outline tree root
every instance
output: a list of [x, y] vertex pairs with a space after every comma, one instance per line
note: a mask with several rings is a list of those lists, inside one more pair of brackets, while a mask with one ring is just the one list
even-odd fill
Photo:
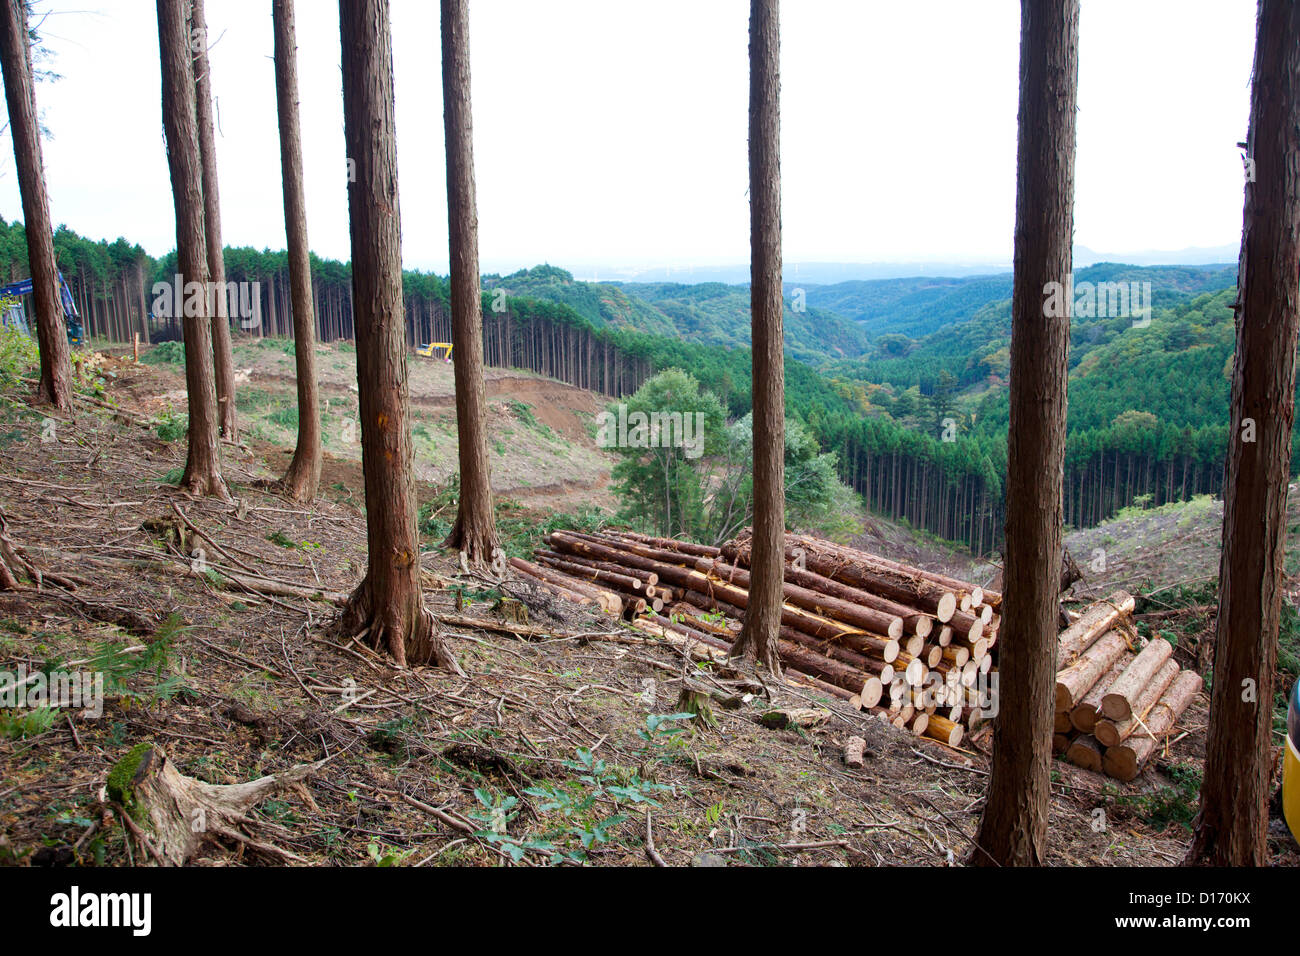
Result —
[[250, 822], [246, 814], [255, 804], [276, 791], [299, 784], [326, 761], [302, 765], [246, 783], [231, 785], [214, 785], [181, 774], [167, 758], [162, 748], [145, 742], [132, 749], [109, 773], [107, 795], [120, 807], [122, 819], [138, 846], [162, 866], [181, 866], [193, 858], [209, 836], [220, 836], [280, 858], [305, 863], [294, 854], [258, 841], [237, 829]]
[[24, 551], [14, 544], [8, 533], [7, 515], [0, 506], [0, 590], [17, 590], [22, 588], [24, 579], [32, 582], [38, 591], [47, 582], [70, 591], [75, 589], [82, 580], [42, 570], [29, 559]]
[[370, 646], [380, 652], [387, 651], [398, 666], [430, 665], [445, 668], [460, 676], [466, 676], [441, 635], [435, 615], [422, 605], [418, 592], [409, 613], [401, 613], [404, 609], [394, 606], [376, 607], [371, 579], [368, 575], [347, 600], [331, 629], [334, 635], [342, 637], [365, 637]]

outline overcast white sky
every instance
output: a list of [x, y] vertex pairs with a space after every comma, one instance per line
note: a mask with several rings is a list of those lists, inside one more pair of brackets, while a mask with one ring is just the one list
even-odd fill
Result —
[[[571, 268], [745, 263], [748, 259], [747, 166], [747, 4], [742, 0], [473, 0], [471, 26], [475, 144], [483, 269], [502, 272], [545, 261]], [[786, 262], [1009, 261], [1013, 226], [1019, 4], [1013, 0], [787, 0], [782, 5], [782, 171]], [[1242, 166], [1235, 144], [1246, 136], [1255, 11], [1254, 0], [1082, 0], [1075, 243], [1108, 253], [1236, 244], [1242, 227]], [[38, 104], [54, 138], [43, 145], [54, 220], [95, 239], [124, 235], [157, 256], [174, 247], [174, 224], [162, 131], [155, 5], [151, 0], [37, 0], [59, 82], [38, 85]], [[269, 0], [208, 0], [225, 241], [232, 245], [284, 248]], [[448, 259], [437, 2], [392, 0], [404, 264], [445, 272]], [[331, 0], [296, 0], [310, 246], [324, 257], [349, 256], [337, 4]], [[22, 219], [10, 139], [0, 145], [0, 216]]]

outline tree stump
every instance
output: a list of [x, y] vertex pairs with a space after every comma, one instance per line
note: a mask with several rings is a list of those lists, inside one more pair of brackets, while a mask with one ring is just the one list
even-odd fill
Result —
[[324, 763], [299, 765], [287, 771], [237, 785], [214, 785], [183, 775], [173, 766], [162, 749], [148, 742], [134, 747], [110, 772], [107, 784], [108, 796], [121, 807], [124, 820], [136, 843], [161, 865], [180, 866], [192, 859], [209, 836], [219, 835], [281, 857], [301, 862], [294, 854], [257, 842], [235, 828], [247, 823], [246, 812], [270, 794], [300, 782]]

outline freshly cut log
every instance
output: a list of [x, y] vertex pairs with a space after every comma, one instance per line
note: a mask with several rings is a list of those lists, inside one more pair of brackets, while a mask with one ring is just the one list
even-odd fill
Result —
[[[529, 570], [533, 565], [515, 568], [536, 583], [543, 586], [552, 593], [570, 602], [585, 605], [597, 604], [596, 600], [587, 594], [577, 592], [561, 586]], [[601, 606], [602, 610], [606, 610], [602, 605], [596, 605]]]
[[[941, 623], [948, 622], [956, 608], [957, 598], [953, 592], [913, 574], [878, 570], [869, 563], [869, 556], [859, 552], [841, 553], [830, 543], [787, 534], [785, 548], [787, 567], [793, 562], [802, 563], [805, 569], [936, 616]], [[749, 536], [747, 531], [722, 547], [722, 554], [733, 564], [749, 565]]]
[[1052, 741], [1053, 754], [1064, 754], [1068, 749], [1072, 739], [1068, 735], [1060, 733], [1054, 733]]
[[1073, 728], [1071, 720], [1071, 713], [1063, 711], [1056, 711], [1054, 719], [1054, 733], [1069, 733]]
[[1113, 683], [1133, 659], [1135, 655], [1126, 650], [1115, 662], [1107, 673], [1100, 678], [1069, 713], [1070, 721], [1074, 729], [1084, 733], [1093, 733], [1098, 719], [1101, 698]]
[[1172, 654], [1172, 645], [1162, 638], [1155, 638], [1144, 647], [1102, 698], [1101, 710], [1105, 717], [1115, 721], [1127, 720], [1133, 713], [1135, 704], [1142, 691]]
[[878, 677], [870, 676], [863, 682], [859, 695], [862, 708], [868, 708], [876, 706], [882, 698], [884, 691], [882, 680]]
[[1183, 670], [1178, 675], [1145, 720], [1146, 730], [1134, 734], [1118, 746], [1107, 748], [1103, 758], [1103, 768], [1109, 776], [1125, 782], [1133, 780], [1164, 737], [1200, 691], [1203, 679], [1193, 670]]
[[900, 641], [900, 646], [905, 652], [914, 657], [919, 656], [925, 647], [925, 639], [919, 635], [914, 634]]
[[1125, 591], [1116, 591], [1105, 601], [1091, 606], [1073, 623], [1060, 634], [1058, 640], [1058, 667], [1064, 668], [1070, 664], [1102, 635], [1115, 628], [1116, 624], [1128, 617], [1135, 609], [1135, 599]]
[[1180, 670], [1178, 663], [1171, 658], [1166, 661], [1142, 690], [1133, 705], [1133, 714], [1126, 720], [1116, 722], [1110, 719], [1099, 719], [1096, 723], [1093, 733], [1104, 747], [1117, 746], [1134, 733], [1139, 731], [1142, 724], [1168, 688], [1176, 678]]
[[[902, 637], [904, 630], [904, 619], [897, 615], [887, 614], [806, 588], [787, 582], [782, 586], [785, 601], [825, 617], [851, 624], [875, 634], [884, 635], [896, 640]], [[750, 586], [749, 571], [712, 559], [701, 558], [694, 563], [696, 570], [746, 589]]]
[[950, 645], [943, 648], [942, 659], [959, 668], [965, 665], [970, 658], [971, 654], [969, 647], [959, 645]]
[[948, 625], [942, 625], [939, 630], [937, 642], [941, 647], [947, 647], [951, 644], [953, 635], [953, 628]]
[[[939, 573], [913, 567], [875, 555], [869, 554], [819, 539], [809, 537], [805, 535], [787, 535], [787, 542], [792, 540], [807, 548], [825, 546], [851, 558], [863, 558], [868, 565], [900, 576], [905, 580], [919, 579], [952, 592], [955, 595], [971, 595], [976, 586]], [[983, 597], [984, 590], [980, 589]]]
[[[727, 583], [696, 570], [646, 557], [640, 554], [617, 550], [607, 545], [573, 533], [556, 531], [550, 535], [553, 547], [561, 551], [624, 564], [630, 567], [656, 572], [660, 578], [691, 592], [683, 595], [685, 600], [710, 610], [717, 609], [740, 620], [748, 601], [748, 592], [742, 587]], [[818, 615], [804, 609], [785, 604], [782, 609], [782, 621], [784, 625], [825, 640], [842, 640], [861, 652], [867, 645], [887, 654], [891, 645], [890, 639], [867, 633], [857, 628]], [[637, 544], [643, 550], [654, 550]], [[854, 641], [843, 640], [854, 636]]]
[[647, 596], [646, 584], [640, 579], [624, 572], [597, 568], [552, 556], [546, 553], [540, 553], [535, 556], [537, 563], [577, 578], [615, 585], [625, 590], [638, 593], [643, 596]]
[[607, 571], [631, 578], [639, 582], [642, 589], [659, 584], [658, 577], [654, 572], [644, 572], [611, 562], [598, 561], [572, 554], [549, 549], [540, 549], [535, 552], [535, 556], [539, 561], [544, 558], [561, 561], [599, 571]]
[[911, 723], [911, 731], [913, 735], [919, 737], [925, 734], [931, 719], [930, 715], [924, 712], [920, 712], [915, 715]]
[[1066, 759], [1074, 765], [1090, 771], [1101, 772], [1103, 760], [1103, 750], [1094, 736], [1081, 734], [1070, 743], [1065, 753]]
[[946, 717], [936, 714], [930, 717], [927, 726], [924, 731], [925, 736], [955, 748], [960, 744], [964, 731], [962, 725]]
[[511, 558], [509, 562], [511, 566], [546, 582], [552, 583], [571, 592], [587, 595], [595, 600], [607, 612], [613, 614], [621, 614], [624, 609], [623, 599], [613, 592], [554, 570], [537, 566], [518, 558]]
[[1055, 709], [1059, 712], [1067, 712], [1077, 705], [1091, 688], [1113, 665], [1128, 648], [1125, 635], [1116, 629], [1107, 632], [1090, 646], [1083, 654], [1067, 667], [1057, 673], [1055, 689]]
[[716, 547], [671, 539], [653, 537], [629, 531], [619, 531], [616, 536], [628, 539], [669, 551], [678, 551], [684, 554], [699, 557], [716, 557], [720, 555], [720, 549]]

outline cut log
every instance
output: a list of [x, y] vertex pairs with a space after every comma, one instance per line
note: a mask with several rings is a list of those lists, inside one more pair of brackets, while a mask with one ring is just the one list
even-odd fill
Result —
[[1093, 643], [1085, 652], [1066, 668], [1057, 673], [1055, 689], [1055, 709], [1059, 712], [1068, 712], [1076, 706], [1097, 681], [1105, 674], [1129, 647], [1124, 634], [1117, 630], [1110, 630]]
[[1099, 716], [1101, 698], [1136, 655], [1127, 650], [1115, 662], [1107, 673], [1100, 678], [1069, 713], [1071, 723], [1073, 728], [1083, 733], [1093, 733]]
[[[904, 621], [901, 616], [884, 613], [786, 581], [783, 585], [784, 601], [824, 617], [850, 624], [869, 632], [897, 640], [904, 635]], [[749, 571], [713, 559], [701, 558], [695, 562], [695, 569], [747, 590], [750, 585]]]
[[1183, 670], [1178, 675], [1145, 720], [1146, 729], [1133, 734], [1119, 746], [1107, 748], [1103, 758], [1103, 768], [1109, 776], [1125, 782], [1133, 780], [1191, 702], [1201, 690], [1202, 678], [1193, 670]]
[[1070, 763], [1087, 770], [1098, 772], [1102, 771], [1103, 755], [1103, 750], [1094, 736], [1080, 734], [1070, 743], [1065, 753], [1066, 758]]
[[1058, 667], [1063, 668], [1070, 664], [1102, 635], [1115, 628], [1116, 624], [1127, 619], [1136, 606], [1133, 596], [1123, 591], [1117, 591], [1105, 601], [1091, 606], [1072, 624], [1058, 636]]
[[1065, 754], [1067, 751], [1071, 742], [1071, 737], [1062, 733], [1057, 733], [1053, 735], [1052, 744], [1053, 754]]
[[930, 717], [924, 732], [925, 736], [940, 742], [950, 747], [957, 747], [961, 742], [964, 732], [962, 725], [946, 717], [935, 714]]
[[1126, 720], [1116, 722], [1110, 719], [1100, 719], [1096, 721], [1094, 734], [1102, 745], [1106, 747], [1117, 746], [1138, 730], [1168, 688], [1176, 678], [1180, 670], [1178, 663], [1170, 657], [1161, 667], [1141, 691], [1133, 706], [1133, 714]]
[[1142, 691], [1172, 654], [1172, 645], [1162, 638], [1154, 638], [1143, 648], [1102, 698], [1101, 710], [1105, 717], [1115, 721], [1127, 720], [1133, 713], [1135, 704]]

